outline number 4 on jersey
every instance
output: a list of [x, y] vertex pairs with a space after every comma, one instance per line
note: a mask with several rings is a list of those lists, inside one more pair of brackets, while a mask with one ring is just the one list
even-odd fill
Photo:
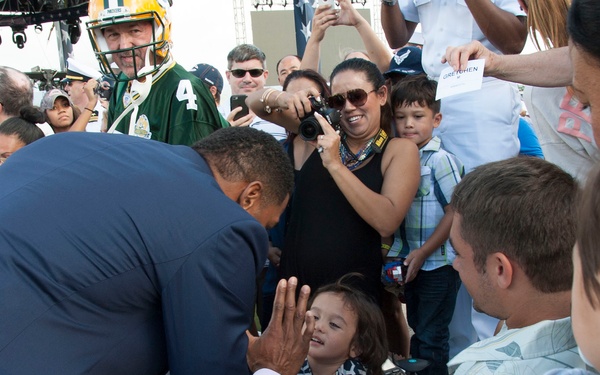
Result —
[[192, 85], [190, 80], [181, 80], [178, 87], [177, 91], [176, 96], [179, 101], [187, 101], [187, 110], [197, 110], [198, 108], [196, 101], [196, 96], [193, 90]]

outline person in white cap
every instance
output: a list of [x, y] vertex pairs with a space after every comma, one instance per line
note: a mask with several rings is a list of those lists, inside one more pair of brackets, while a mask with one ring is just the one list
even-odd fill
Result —
[[99, 72], [72, 58], [68, 58], [67, 63], [68, 67], [66, 77], [61, 81], [64, 85], [64, 90], [68, 95], [71, 100], [81, 111], [85, 111], [88, 107], [92, 112], [90, 118], [85, 130], [89, 132], [101, 132], [102, 117], [104, 113], [104, 109], [100, 104], [95, 89], [98, 85], [97, 79], [102, 76]]

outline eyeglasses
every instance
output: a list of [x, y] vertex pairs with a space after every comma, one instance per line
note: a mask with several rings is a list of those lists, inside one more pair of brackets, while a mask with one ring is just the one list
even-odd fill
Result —
[[230, 70], [230, 73], [236, 78], [240, 78], [245, 77], [246, 73], [250, 73], [251, 77], [256, 78], [260, 76], [264, 73], [264, 69], [251, 69], [247, 70], [243, 69], [233, 69], [235, 70]]
[[353, 105], [357, 107], [363, 106], [366, 102], [370, 93], [377, 91], [375, 89], [368, 92], [362, 89], [354, 89], [348, 91], [344, 94], [338, 94], [330, 96], [327, 100], [329, 107], [336, 109], [341, 111], [345, 105], [347, 100]]

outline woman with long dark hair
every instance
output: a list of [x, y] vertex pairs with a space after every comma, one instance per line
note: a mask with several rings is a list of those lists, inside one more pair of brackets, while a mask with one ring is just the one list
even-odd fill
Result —
[[[340, 111], [340, 124], [329, 124], [320, 114], [313, 114], [323, 130], [313, 141], [293, 141], [293, 162], [296, 172], [296, 186], [292, 202], [280, 267], [281, 277], [298, 276], [300, 284], [308, 284], [314, 290], [350, 272], [358, 272], [366, 276], [360, 287], [375, 300], [379, 300], [381, 291], [382, 237], [391, 244], [391, 237], [402, 221], [416, 193], [420, 176], [419, 158], [416, 146], [408, 140], [390, 137], [390, 111], [387, 99], [388, 92], [384, 78], [374, 63], [360, 59], [350, 59], [339, 64], [332, 73], [330, 79], [332, 95], [325, 101], [332, 108]], [[249, 106], [259, 116], [281, 125], [293, 133], [298, 133], [300, 122], [314, 110], [310, 100], [324, 101], [317, 90], [310, 88], [293, 94], [267, 89], [251, 94], [248, 99]]]

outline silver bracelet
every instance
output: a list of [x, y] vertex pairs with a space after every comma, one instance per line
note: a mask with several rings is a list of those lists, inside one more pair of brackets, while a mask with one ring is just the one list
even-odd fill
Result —
[[395, 6], [397, 4], [397, 0], [382, 0], [382, 4], [388, 6]]

